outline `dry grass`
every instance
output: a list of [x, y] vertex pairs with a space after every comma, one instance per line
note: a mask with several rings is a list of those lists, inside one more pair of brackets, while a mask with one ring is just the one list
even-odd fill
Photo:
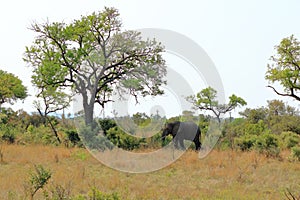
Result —
[[[3, 160], [0, 164], [0, 199], [7, 199], [11, 197], [19, 199], [24, 195], [24, 189], [23, 185], [24, 181], [28, 179], [28, 174], [35, 164], [40, 164], [51, 170], [53, 175], [45, 189], [49, 191], [59, 185], [69, 191], [72, 195], [85, 194], [89, 191], [92, 186], [96, 186], [100, 190], [108, 193], [117, 192], [122, 199], [284, 199], [287, 188], [298, 195], [300, 184], [300, 164], [296, 162], [288, 162], [288, 152], [283, 152], [281, 160], [267, 158], [254, 152], [214, 151], [203, 159], [199, 159], [197, 154], [193, 151], [189, 151], [182, 156], [178, 161], [163, 169], [152, 173], [136, 174], [125, 173], [114, 170], [104, 166], [83, 149], [70, 149], [46, 146], [26, 146], [6, 145], [2, 147]], [[43, 199], [43, 195], [41, 191], [37, 194], [37, 199]]]

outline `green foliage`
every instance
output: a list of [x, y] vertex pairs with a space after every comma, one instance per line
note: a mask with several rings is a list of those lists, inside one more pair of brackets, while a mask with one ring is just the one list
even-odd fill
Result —
[[96, 127], [91, 126], [87, 126], [83, 125], [85, 126], [81, 126], [79, 130], [79, 135], [84, 145], [91, 150], [99, 150], [103, 151], [107, 149], [112, 149], [113, 147], [113, 146], [110, 141], [109, 141], [101, 134], [101, 130], [100, 126], [96, 125], [94, 126]]
[[133, 114], [132, 118], [135, 124], [141, 127], [145, 127], [146, 126], [151, 122], [151, 118], [144, 113], [136, 112], [138, 113]]
[[74, 152], [72, 155], [73, 158], [78, 159], [84, 161], [88, 158], [88, 154], [87, 156], [86, 152], [82, 151], [76, 151], [78, 152]]
[[[164, 93], [159, 87], [166, 83], [163, 79], [166, 74], [166, 67], [165, 62], [161, 54], [164, 50], [163, 46], [155, 40], [142, 40], [141, 33], [136, 31], [121, 31], [122, 25], [118, 9], [105, 7], [103, 11], [84, 16], [68, 24], [61, 22], [38, 24], [33, 24], [31, 28], [37, 35], [32, 45], [26, 49], [24, 60], [30, 64], [33, 68], [32, 82], [37, 87], [42, 98], [57, 107], [67, 100], [69, 96], [62, 90], [68, 87], [72, 90], [72, 94], [79, 94], [82, 98], [86, 125], [92, 123], [94, 103], [98, 103], [102, 107], [111, 100], [112, 93], [117, 90], [121, 94], [129, 94], [135, 96], [158, 95]], [[89, 100], [88, 94], [94, 98]]]
[[252, 150], [255, 145], [255, 144], [257, 140], [257, 136], [255, 135], [245, 135], [245, 136], [234, 138], [234, 142], [235, 146], [239, 148], [239, 149], [243, 151], [247, 151]]
[[121, 199], [118, 194], [119, 193], [110, 193], [112, 194], [105, 193], [101, 191], [95, 187], [92, 187], [88, 193], [87, 195], [79, 195], [72, 198], [70, 199], [75, 200], [117, 200]]
[[198, 93], [195, 95], [190, 96], [186, 97], [186, 100], [190, 102], [196, 108], [202, 110], [207, 110], [212, 112], [217, 118], [220, 124], [221, 120], [221, 114], [224, 114], [231, 111], [237, 107], [239, 106], [243, 106], [247, 104], [245, 100], [240, 97], [238, 97], [234, 94], [229, 97], [229, 103], [227, 104], [220, 104], [217, 99], [217, 91], [211, 87], [209, 87], [202, 90]]
[[42, 144], [47, 145], [51, 144], [58, 145], [58, 143], [55, 137], [52, 133], [49, 127], [43, 126], [36, 127], [32, 125], [29, 125], [26, 132], [22, 134], [19, 135], [19, 143], [24, 144]]
[[1, 140], [9, 144], [11, 144], [15, 142], [15, 138], [16, 138], [14, 131], [9, 125], [5, 124], [0, 124], [0, 134]]
[[280, 138], [282, 142], [282, 147], [284, 148], [288, 148], [288, 149], [293, 147], [299, 144], [300, 142], [300, 135], [297, 134], [293, 132], [289, 131], [285, 132], [283, 132], [280, 134]]
[[239, 113], [240, 115], [245, 117], [249, 122], [250, 123], [254, 124], [259, 122], [261, 120], [265, 121], [267, 117], [268, 111], [266, 108], [262, 107], [261, 108], [253, 109], [247, 108], [242, 112]]
[[278, 157], [280, 152], [279, 146], [278, 143], [278, 138], [276, 135], [272, 134], [265, 133], [257, 138], [255, 145], [256, 150], [259, 150], [257, 151], [264, 154], [268, 157]]
[[[300, 126], [299, 122], [300, 118], [298, 111], [294, 108], [290, 106], [285, 104], [281, 101], [277, 100], [271, 100], [273, 101], [268, 101], [268, 106], [267, 108], [263, 107], [252, 109], [248, 108], [244, 110], [246, 111], [240, 112], [240, 115], [244, 116], [247, 121], [247, 123], [252, 124], [256, 124], [263, 123], [259, 126], [263, 128], [262, 124], [266, 124], [264, 129], [268, 128], [271, 133], [279, 135], [283, 132], [290, 131], [300, 134]], [[254, 128], [254, 129], [258, 128], [258, 127]]]
[[296, 100], [300, 101], [300, 97], [297, 95], [300, 89], [300, 44], [298, 40], [292, 35], [291, 36], [283, 39], [282, 40], [279, 45], [275, 46], [276, 51], [276, 55], [272, 56], [271, 59], [272, 63], [268, 65], [268, 69], [265, 77], [269, 82], [273, 84], [273, 83], [277, 82], [283, 87], [284, 91], [279, 91], [270, 85], [268, 87], [272, 88], [278, 95], [285, 96], [289, 96], [296, 99]]
[[176, 117], [172, 117], [166, 121], [169, 123], [177, 121], [181, 121], [181, 117], [179, 116], [174, 116]]
[[243, 135], [245, 136], [235, 138], [234, 142], [235, 142], [236, 147], [243, 151], [247, 151], [252, 150], [254, 149], [268, 157], [278, 157], [280, 152], [279, 145], [278, 137], [273, 134], [265, 133], [261, 135]]
[[78, 147], [82, 146], [82, 144], [79, 136], [77, 130], [73, 129], [69, 129], [65, 131], [66, 136], [67, 134], [68, 141], [70, 141], [73, 147], [74, 146], [80, 146]]
[[95, 187], [92, 187], [88, 195], [89, 199], [92, 200], [116, 200], [120, 199], [117, 193], [107, 194], [102, 192]]
[[274, 116], [295, 115], [297, 113], [296, 109], [290, 106], [285, 104], [283, 101], [274, 99], [276, 100], [271, 100], [267, 101], [268, 103], [268, 112], [269, 116]]
[[260, 135], [264, 133], [268, 133], [270, 132], [266, 124], [261, 120], [259, 121], [257, 122], [259, 123], [246, 123], [244, 126], [244, 134], [249, 135]]
[[298, 116], [282, 116], [280, 122], [278, 123], [282, 124], [282, 131], [289, 131], [294, 132], [299, 135], [300, 135], [300, 122], [299, 124], [300, 119], [300, 115], [296, 115]]
[[299, 162], [300, 160], [300, 146], [296, 146], [291, 149], [291, 153], [292, 157], [298, 160]]
[[100, 119], [99, 122], [100, 125], [102, 130], [104, 131], [102, 132], [106, 135], [108, 130], [111, 128], [115, 127], [116, 125], [115, 121], [111, 119], [107, 118], [103, 119]]
[[210, 116], [206, 116], [202, 114], [200, 115], [199, 116], [199, 120], [198, 125], [201, 131], [201, 134], [204, 135], [207, 133], [209, 126], [211, 118]]
[[44, 187], [47, 183], [51, 176], [52, 175], [50, 171], [46, 169], [41, 165], [36, 165], [35, 168], [35, 172], [30, 173], [30, 177], [28, 181], [28, 182], [25, 183], [25, 191], [28, 195], [29, 194], [30, 199], [34, 199], [33, 198], [37, 191], [38, 191]]
[[[173, 138], [171, 135], [168, 135], [167, 138], [166, 136], [164, 141], [160, 140], [162, 145], [162, 146], [166, 146], [167, 145], [171, 142], [172, 142]], [[161, 138], [161, 134], [159, 137]]]
[[244, 126], [246, 123], [245, 124], [245, 119], [241, 118], [237, 118], [232, 121], [233, 122], [225, 123], [224, 124], [223, 128], [222, 133], [224, 137], [230, 137], [231, 139], [238, 136], [244, 135], [245, 130]]
[[8, 73], [2, 70], [0, 70], [0, 108], [3, 103], [11, 103], [11, 104], [15, 101], [19, 99], [22, 100], [26, 98], [27, 96], [27, 90], [25, 86], [23, 86], [22, 82], [19, 78], [14, 75], [10, 73]]
[[114, 127], [114, 128], [109, 129], [107, 133], [107, 138], [115, 145], [120, 148], [122, 148], [128, 150], [132, 150], [138, 148], [139, 148], [141, 143], [145, 143], [145, 139], [140, 139], [133, 136], [131, 136], [127, 134], [119, 128], [118, 127]]
[[254, 121], [241, 118], [238, 118], [233, 120], [233, 121], [229, 123], [225, 123], [225, 124], [222, 130], [222, 137], [221, 141], [223, 142], [226, 141], [229, 147], [234, 148], [236, 147], [241, 150], [244, 151], [253, 149], [253, 145], [254, 146], [257, 139], [257, 136], [259, 136], [266, 133], [270, 133], [270, 131], [265, 123], [261, 120], [260, 120], [256, 123], [251, 123]]

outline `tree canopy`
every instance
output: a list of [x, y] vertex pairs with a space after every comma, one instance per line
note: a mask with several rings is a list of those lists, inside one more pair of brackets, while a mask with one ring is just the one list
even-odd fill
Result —
[[243, 106], [247, 104], [245, 100], [233, 94], [229, 97], [229, 103], [227, 104], [220, 104], [217, 99], [217, 91], [211, 87], [207, 87], [195, 95], [190, 96], [186, 98], [189, 102], [193, 104], [193, 105], [196, 109], [205, 110], [211, 111], [216, 116], [219, 123], [221, 122], [221, 114], [224, 114], [234, 109], [239, 106]]
[[277, 82], [283, 87], [283, 91], [280, 91], [277, 87], [277, 89], [272, 85], [268, 85], [268, 87], [272, 88], [276, 94], [283, 96], [288, 96], [300, 101], [300, 94], [299, 96], [300, 90], [300, 44], [298, 40], [292, 34], [292, 36], [285, 38], [281, 41], [279, 45], [275, 46], [276, 51], [276, 55], [271, 57], [271, 62], [268, 66], [268, 70], [267, 70], [265, 78], [272, 84]]
[[93, 119], [94, 104], [97, 103], [103, 107], [107, 102], [112, 101], [111, 97], [114, 92], [121, 94], [128, 93], [134, 96], [137, 101], [139, 95], [158, 95], [164, 93], [159, 87], [166, 83], [163, 79], [166, 74], [166, 69], [165, 62], [161, 55], [164, 50], [163, 46], [155, 40], [143, 40], [140, 32], [134, 31], [121, 31], [122, 25], [118, 11], [114, 8], [105, 8], [103, 11], [82, 17], [68, 24], [61, 22], [39, 24], [34, 23], [31, 28], [37, 35], [32, 45], [26, 49], [24, 60], [30, 64], [33, 68], [32, 82], [40, 90], [39, 97], [51, 90], [50, 94], [59, 94], [61, 100], [65, 98], [64, 91], [65, 88], [70, 88], [73, 94], [79, 94], [82, 98], [86, 124], [90, 124]]
[[12, 104], [19, 99], [22, 100], [26, 98], [27, 96], [27, 88], [23, 85], [21, 80], [13, 74], [0, 70], [0, 108], [3, 103], [8, 103]]

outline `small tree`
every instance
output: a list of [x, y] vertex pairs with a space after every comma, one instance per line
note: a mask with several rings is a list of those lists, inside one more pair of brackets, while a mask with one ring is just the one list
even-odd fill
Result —
[[285, 38], [281, 41], [279, 45], [274, 47], [278, 53], [270, 58], [271, 62], [268, 66], [268, 70], [267, 70], [265, 78], [271, 83], [278, 82], [283, 88], [283, 92], [271, 85], [266, 86], [272, 88], [276, 94], [282, 96], [286, 96], [291, 97], [299, 101], [300, 101], [300, 94], [299, 96], [300, 88], [300, 44], [298, 40], [292, 35], [292, 36]]
[[28, 193], [29, 193], [29, 198], [32, 200], [35, 194], [46, 185], [48, 181], [51, 177], [51, 172], [43, 167], [42, 165], [39, 165], [35, 166], [35, 173], [31, 173], [30, 176], [29, 180], [26, 184], [25, 182], [25, 192]]
[[67, 94], [59, 90], [59, 88], [51, 86], [45, 86], [40, 92], [37, 96], [41, 101], [38, 100], [34, 102], [34, 104], [39, 113], [42, 117], [44, 120], [44, 124], [49, 124], [52, 131], [58, 142], [61, 143], [61, 141], [59, 137], [56, 129], [52, 119], [49, 116], [49, 114], [54, 113], [60, 110], [62, 110], [68, 107], [70, 103], [71, 99]]
[[22, 84], [22, 82], [19, 78], [12, 74], [4, 71], [2, 70], [0, 70], [0, 108], [3, 103], [8, 103], [12, 104], [19, 99], [22, 100], [26, 98], [27, 96], [27, 91], [26, 87]]
[[231, 111], [237, 107], [239, 106], [243, 106], [247, 104], [245, 100], [240, 97], [238, 97], [234, 94], [229, 97], [229, 103], [227, 104], [220, 104], [217, 100], [217, 91], [211, 87], [209, 87], [202, 90], [198, 93], [195, 95], [189, 96], [185, 99], [194, 105], [193, 106], [197, 109], [211, 111], [216, 117], [219, 123], [221, 123], [221, 114], [224, 114]]
[[238, 113], [242, 116], [246, 118], [249, 123], [255, 124], [262, 120], [263, 121], [265, 121], [267, 119], [268, 113], [268, 109], [263, 107], [258, 108], [250, 109], [252, 108], [247, 108], [243, 111]]

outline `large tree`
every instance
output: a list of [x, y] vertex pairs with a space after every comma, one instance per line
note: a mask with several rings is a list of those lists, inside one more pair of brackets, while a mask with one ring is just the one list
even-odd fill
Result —
[[97, 103], [104, 107], [105, 103], [112, 101], [111, 97], [114, 92], [121, 94], [128, 93], [136, 98], [140, 95], [158, 95], [164, 92], [159, 87], [166, 83], [163, 79], [166, 74], [166, 69], [165, 62], [161, 54], [164, 50], [163, 46], [155, 40], [142, 40], [140, 32], [134, 31], [121, 31], [122, 25], [118, 11], [113, 8], [106, 8], [101, 12], [95, 13], [85, 16], [68, 24], [61, 22], [39, 24], [34, 23], [31, 28], [37, 35], [35, 40], [31, 46], [26, 48], [24, 60], [28, 62], [33, 68], [33, 82], [36, 87], [40, 89], [40, 94], [51, 88], [51, 93], [58, 91], [61, 93], [66, 88], [70, 88], [72, 93], [81, 95], [83, 102], [83, 108], [85, 116], [85, 123], [90, 125], [93, 120], [94, 105]]
[[292, 35], [292, 36], [285, 38], [281, 41], [279, 45], [275, 46], [276, 51], [276, 55], [271, 57], [271, 62], [268, 67], [265, 78], [272, 84], [276, 82], [280, 84], [283, 88], [282, 91], [274, 86], [268, 84], [268, 87], [272, 88], [277, 95], [284, 96], [288, 96], [300, 101], [300, 44], [298, 40]]
[[195, 95], [190, 96], [186, 98], [194, 107], [196, 109], [211, 111], [215, 116], [220, 124], [221, 122], [221, 115], [231, 111], [237, 107], [239, 106], [243, 106], [247, 104], [245, 100], [235, 95], [234, 94], [229, 97], [229, 103], [227, 104], [222, 104], [218, 102], [217, 97], [217, 91], [211, 87], [207, 87]]
[[8, 103], [12, 104], [19, 99], [20, 100], [24, 100], [27, 96], [27, 91], [26, 87], [22, 84], [22, 82], [19, 78], [12, 74], [4, 71], [2, 70], [0, 70], [0, 108], [3, 103]]

